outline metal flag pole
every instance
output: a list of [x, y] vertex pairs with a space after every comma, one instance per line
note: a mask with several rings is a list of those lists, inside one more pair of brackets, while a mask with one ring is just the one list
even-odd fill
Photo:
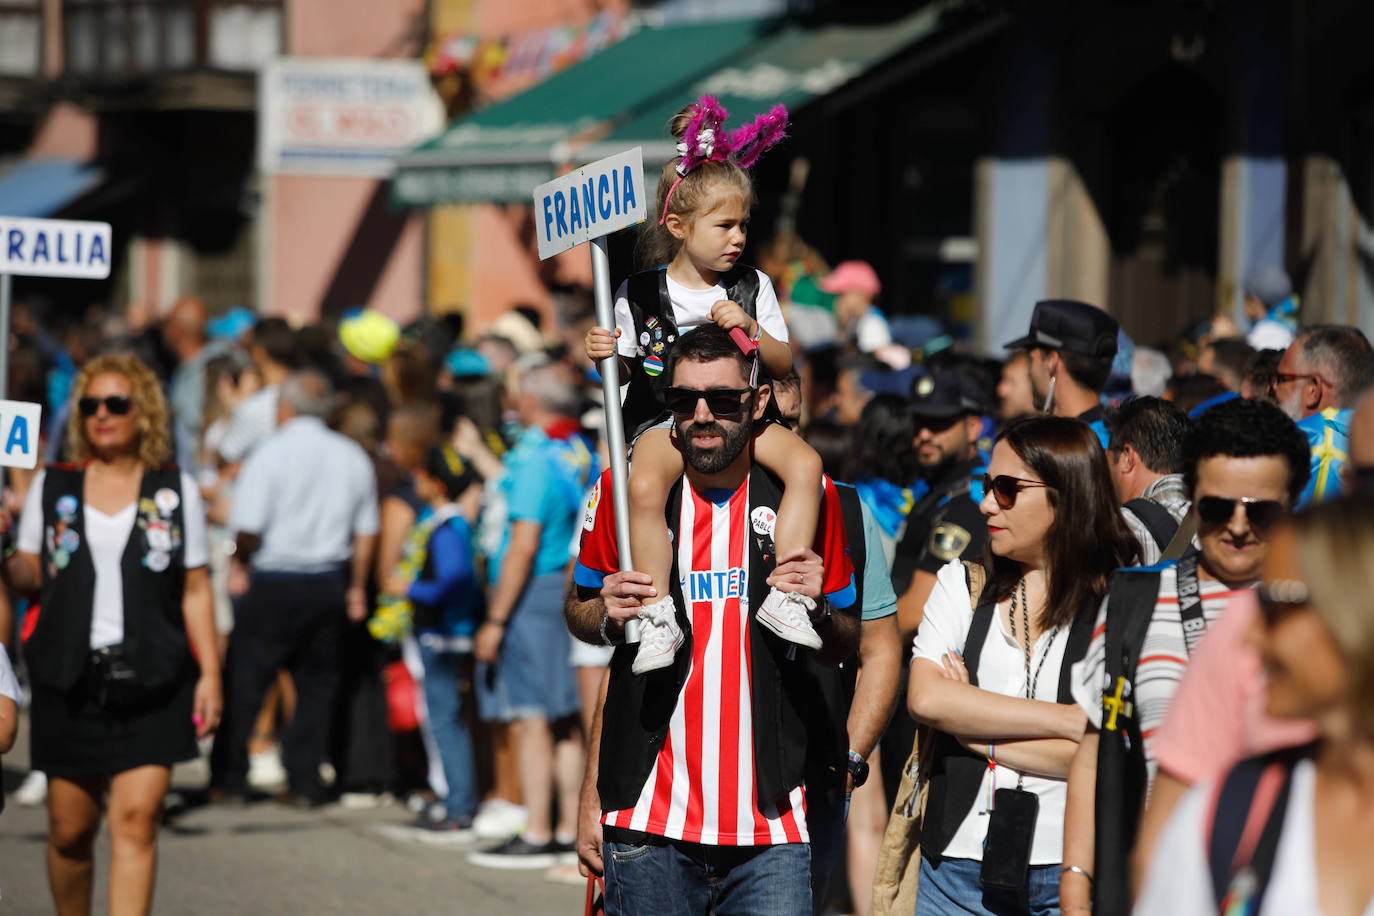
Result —
[[[599, 362], [605, 413], [605, 431], [610, 459], [612, 501], [621, 571], [633, 570], [629, 533], [627, 450], [620, 392], [619, 357], [614, 353]], [[610, 266], [606, 236], [591, 238], [591, 252], [596, 313], [598, 326], [612, 329], [616, 327], [610, 283]], [[625, 640], [631, 643], [639, 642], [639, 620], [633, 619], [625, 623]]]

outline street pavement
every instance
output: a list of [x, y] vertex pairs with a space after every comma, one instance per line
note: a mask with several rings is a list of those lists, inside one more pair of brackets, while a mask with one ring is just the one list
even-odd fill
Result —
[[[437, 846], [410, 839], [404, 826], [414, 818], [401, 803], [368, 810], [345, 810], [336, 805], [310, 811], [291, 809], [269, 800], [244, 806], [214, 805], [194, 807], [168, 821], [161, 834], [155, 914], [291, 914], [503, 914], [534, 916], [581, 913], [585, 888], [550, 882], [541, 871], [499, 871], [471, 866], [465, 859], [474, 844]], [[45, 870], [46, 808], [21, 808], [10, 798], [0, 819], [0, 916], [26, 916], [52, 912]], [[108, 838], [103, 828], [96, 855], [95, 913], [107, 912]], [[4, 786], [10, 792], [22, 778], [28, 749], [19, 745], [5, 760]], [[175, 770], [173, 784], [193, 788], [204, 784], [204, 766], [193, 763]]]

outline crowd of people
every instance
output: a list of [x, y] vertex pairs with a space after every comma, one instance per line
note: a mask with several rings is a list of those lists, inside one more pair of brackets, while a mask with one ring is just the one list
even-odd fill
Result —
[[[1374, 891], [1360, 843], [1374, 791], [1368, 696], [1374, 663], [1374, 350], [1358, 328], [1307, 324], [1282, 272], [1264, 269], [1247, 282], [1246, 328], [1218, 315], [1158, 349], [1134, 345], [1105, 311], [1081, 301], [1041, 300], [1001, 362], [964, 354], [954, 342], [882, 316], [878, 275], [868, 264], [785, 257], [762, 271], [739, 264], [753, 195], [747, 172], [771, 126], [726, 136], [723, 111], [699, 101], [674, 124], [688, 151], [661, 176], [650, 235], [659, 269], [630, 275], [617, 294], [615, 328], [598, 328], [586, 298], [565, 297], [554, 322], [521, 308], [472, 337], [457, 318], [427, 318], [405, 329], [370, 309], [306, 328], [184, 299], [155, 323], [95, 328], [19, 307], [11, 395], [45, 403], [45, 471], [8, 474], [0, 676], [0, 753], [14, 744], [19, 702], [27, 703], [32, 774], [18, 798], [48, 804], [47, 869], [57, 912], [89, 911], [98, 826], [109, 820], [111, 911], [148, 911], [172, 764], [207, 755], [210, 804], [373, 805], [397, 795], [414, 803], [414, 841], [456, 846], [477, 866], [601, 876], [607, 913], [1340, 913], [1367, 911]], [[630, 532], [618, 537], [597, 360], [623, 361]]]

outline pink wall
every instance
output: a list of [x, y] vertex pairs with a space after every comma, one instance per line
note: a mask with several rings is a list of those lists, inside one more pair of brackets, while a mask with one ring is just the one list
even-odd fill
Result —
[[69, 158], [83, 163], [96, 157], [98, 140], [98, 120], [94, 114], [66, 102], [59, 102], [49, 110], [36, 130], [27, 155], [35, 159], [53, 157]]
[[[267, 300], [262, 311], [306, 322], [319, 316], [321, 303], [342, 262], [378, 183], [368, 178], [320, 177], [280, 175], [270, 177], [269, 204], [272, 217], [271, 234], [267, 240], [270, 263]], [[375, 307], [406, 323], [422, 312], [423, 244], [423, 220], [416, 215], [405, 219], [405, 225], [386, 260], [368, 301], [349, 302]], [[365, 235], [389, 243], [392, 236], [371, 231]]]
[[287, 4], [287, 54], [297, 56], [419, 57], [420, 50], [409, 37], [420, 34], [425, 12], [425, 0], [293, 0]]
[[[314, 320], [346, 253], [360, 229], [360, 221], [379, 182], [367, 178], [269, 175], [266, 296], [261, 310], [305, 321]], [[294, 56], [362, 57], [417, 57], [421, 49], [411, 39], [424, 14], [424, 0], [296, 0], [288, 4], [287, 53]], [[423, 215], [407, 217], [398, 237], [369, 225], [360, 238], [391, 248], [385, 253], [367, 301], [352, 303], [373, 306], [405, 323], [423, 313]], [[357, 299], [362, 299], [370, 277], [358, 283]]]

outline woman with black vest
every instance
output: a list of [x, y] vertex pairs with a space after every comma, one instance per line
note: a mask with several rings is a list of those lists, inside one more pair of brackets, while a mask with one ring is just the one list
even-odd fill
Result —
[[33, 685], [31, 713], [32, 768], [48, 773], [49, 833], [46, 864], [58, 914], [90, 912], [93, 879], [93, 846], [103, 807], [108, 807], [111, 844], [110, 913], [144, 913], [150, 909], [155, 872], [157, 831], [172, 764], [196, 756], [196, 740], [217, 726], [221, 710], [220, 672], [215, 642], [202, 501], [191, 477], [164, 463], [171, 451], [167, 406], [156, 377], [135, 356], [105, 355], [86, 363], [77, 379], [67, 432], [73, 465], [49, 468], [35, 479], [25, 503], [15, 553], [5, 565], [13, 588], [39, 592], [41, 612], [23, 648]]
[[1115, 505], [1106, 456], [1089, 426], [1075, 419], [1041, 416], [1013, 423], [998, 437], [984, 482], [981, 510], [988, 519], [987, 585], [980, 595], [971, 595], [965, 567], [956, 560], [941, 569], [915, 639], [908, 698], [913, 717], [938, 732], [930, 757], [929, 794], [921, 838], [922, 860], [916, 913], [1056, 913], [1067, 772], [1086, 720], [1070, 695], [1070, 667], [1087, 650], [1095, 614], [1116, 568], [1134, 564], [1139, 548]]

